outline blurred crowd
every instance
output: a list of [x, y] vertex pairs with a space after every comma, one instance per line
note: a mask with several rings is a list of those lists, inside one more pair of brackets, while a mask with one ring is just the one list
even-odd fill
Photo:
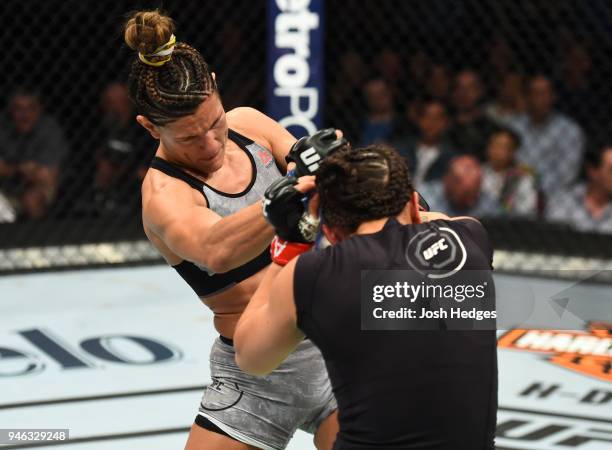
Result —
[[[356, 146], [381, 143], [395, 147], [405, 157], [417, 188], [434, 209], [453, 215], [522, 218], [562, 223], [582, 231], [612, 233], [612, 141], [605, 135], [608, 111], [600, 104], [591, 79], [592, 65], [588, 47], [576, 41], [568, 46], [554, 73], [526, 72], [513, 62], [512, 51], [503, 40], [493, 40], [490, 45], [487, 63], [477, 67], [458, 67], [436, 60], [419, 50], [407, 57], [389, 48], [382, 50], [369, 62], [356, 51], [345, 51], [328, 81], [326, 124], [342, 129]], [[100, 93], [92, 139], [73, 150], [57, 120], [45, 111], [40, 91], [21, 87], [10, 94], [4, 119], [0, 123], [0, 223], [45, 218], [84, 218], [140, 214], [140, 184], [156, 145], [134, 121], [135, 114], [124, 82], [111, 82]], [[227, 108], [247, 104], [256, 88], [247, 78], [220, 89]], [[228, 38], [229, 47], [236, 49], [240, 43]], [[226, 55], [240, 55], [237, 50]]]
[[[455, 67], [433, 59], [420, 50], [407, 57], [385, 48], [368, 63], [357, 52], [347, 51], [340, 57], [337, 75], [329, 87], [330, 103], [326, 122], [345, 130], [350, 140], [360, 146], [378, 143], [394, 146], [406, 158], [416, 187], [435, 210], [454, 215], [541, 220], [564, 224], [581, 231], [612, 233], [612, 136], [607, 134], [607, 105], [598, 99], [591, 80], [592, 64], [587, 46], [576, 41], [568, 45], [558, 68], [550, 73], [520, 70], [512, 57], [512, 51], [502, 39], [491, 42], [487, 63], [477, 67]], [[345, 112], [346, 104], [356, 105], [349, 117]]]
[[[114, 82], [107, 85], [101, 94], [96, 117], [97, 127], [91, 130], [92, 140], [78, 149], [70, 149], [66, 135], [56, 119], [45, 111], [40, 93], [32, 89], [20, 88], [14, 91], [10, 97], [4, 119], [0, 124], [0, 223], [46, 218], [94, 218], [124, 214], [140, 214], [140, 184], [151, 156], [152, 142], [135, 120], [135, 115], [126, 85], [120, 82]], [[78, 162], [72, 165], [71, 158]]]

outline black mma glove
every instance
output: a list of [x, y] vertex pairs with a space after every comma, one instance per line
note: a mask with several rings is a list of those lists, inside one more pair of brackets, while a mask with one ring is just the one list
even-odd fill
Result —
[[303, 137], [294, 143], [285, 159], [288, 163], [293, 162], [296, 164], [295, 175], [299, 177], [307, 175], [313, 175], [317, 170], [321, 162], [328, 154], [341, 147], [349, 143], [345, 138], [337, 138], [334, 128], [329, 128], [318, 131], [311, 136]]
[[275, 228], [277, 236], [285, 241], [299, 243], [311, 243], [315, 240], [318, 227], [318, 220], [310, 216], [306, 210], [303, 199], [307, 196], [294, 188], [297, 183], [297, 178], [288, 176], [275, 180], [267, 189], [264, 194], [263, 205], [263, 214], [267, 221]]

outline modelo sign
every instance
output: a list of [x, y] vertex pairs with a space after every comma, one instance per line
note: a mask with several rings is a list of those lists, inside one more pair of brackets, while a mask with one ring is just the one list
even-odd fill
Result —
[[321, 127], [322, 119], [323, 75], [323, 0], [270, 0], [268, 7], [269, 32], [268, 37], [268, 114], [297, 137], [311, 134]]
[[79, 350], [45, 330], [35, 328], [16, 332], [36, 349], [36, 353], [17, 348], [0, 347], [0, 377], [12, 377], [32, 374], [42, 371], [45, 367], [42, 357], [46, 357], [55, 362], [63, 369], [73, 369], [96, 368], [96, 361], [110, 362], [125, 365], [149, 365], [181, 359], [182, 355], [179, 350], [161, 341], [141, 336], [123, 335], [104, 335], [86, 338], [78, 342]]

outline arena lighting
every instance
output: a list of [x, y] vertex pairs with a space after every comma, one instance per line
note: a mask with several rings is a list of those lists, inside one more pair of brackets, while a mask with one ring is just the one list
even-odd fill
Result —
[[53, 270], [79, 268], [85, 268], [89, 266], [110, 266], [134, 264], [146, 264], [162, 262], [161, 256], [148, 241], [140, 240], [138, 241], [127, 241], [111, 243], [94, 243], [74, 245], [35, 247], [6, 249], [0, 250], [0, 274], [37, 270]]

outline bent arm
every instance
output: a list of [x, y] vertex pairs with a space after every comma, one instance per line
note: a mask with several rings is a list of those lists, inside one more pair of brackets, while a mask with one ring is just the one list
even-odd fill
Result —
[[295, 258], [284, 267], [273, 263], [268, 269], [264, 278], [242, 315], [238, 323], [233, 337], [237, 363], [243, 371], [256, 375], [264, 375], [277, 368], [304, 338], [304, 333], [296, 326], [297, 317], [293, 293], [293, 282], [295, 265], [298, 258]]
[[217, 273], [223, 273], [245, 264], [263, 252], [270, 243], [274, 234], [273, 228], [266, 222], [262, 214], [262, 205], [258, 202], [235, 213], [223, 218], [206, 207], [193, 204], [193, 200], [184, 195], [159, 195], [143, 206], [143, 220], [147, 226], [161, 238], [171, 251], [184, 259], [204, 266]]

